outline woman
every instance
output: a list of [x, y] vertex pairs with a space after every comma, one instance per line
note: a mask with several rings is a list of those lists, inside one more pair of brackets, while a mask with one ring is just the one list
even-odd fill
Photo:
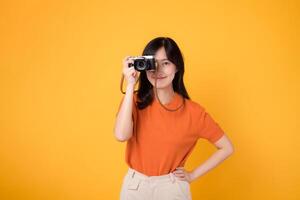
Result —
[[[132, 67], [127, 66], [134, 61], [128, 55], [123, 61], [123, 74], [127, 81], [126, 93], [122, 99], [117, 113], [114, 131], [115, 136], [118, 141], [127, 141], [126, 152], [126, 162], [129, 167], [128, 171], [123, 180], [120, 196], [120, 200], [147, 199], [160, 200], [191, 199], [190, 184], [192, 182], [216, 166], [233, 153], [233, 146], [229, 139], [219, 125], [213, 119], [203, 106], [198, 103], [191, 100], [185, 88], [183, 80], [184, 70], [184, 62], [180, 49], [173, 39], [166, 37], [159, 37], [150, 41], [146, 46], [142, 55], [154, 55], [157, 65], [156, 70], [137, 71]], [[204, 163], [192, 171], [188, 171], [184, 169], [184, 165], [199, 138], [204, 138], [216, 146], [218, 150]], [[139, 74], [140, 82], [137, 93], [134, 92], [134, 86], [138, 79]], [[176, 111], [170, 111], [164, 108], [172, 109]], [[155, 78], [158, 79], [155, 85]]]

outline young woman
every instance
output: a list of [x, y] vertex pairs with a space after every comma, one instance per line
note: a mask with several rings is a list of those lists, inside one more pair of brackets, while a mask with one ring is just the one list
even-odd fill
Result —
[[[137, 71], [132, 67], [127, 66], [134, 61], [128, 55], [123, 61], [123, 74], [127, 81], [126, 93], [122, 99], [116, 116], [116, 120], [114, 130], [114, 134], [117, 140], [122, 142], [127, 141], [126, 152], [126, 162], [129, 167], [128, 171], [123, 180], [120, 196], [121, 200], [129, 200], [138, 199], [145, 200], [149, 199], [154, 200], [178, 200], [191, 199], [190, 183], [194, 181], [216, 166], [233, 153], [233, 145], [222, 129], [206, 110], [203, 106], [198, 103], [191, 100], [187, 92], [183, 81], [184, 69], [184, 63], [182, 54], [177, 44], [173, 39], [166, 37], [159, 37], [150, 41], [146, 46], [142, 55], [154, 55], [157, 65], [156, 70]], [[188, 171], [183, 168], [199, 137], [207, 140], [215, 145], [218, 150], [207, 160], [201, 165], [192, 171]], [[138, 79], [138, 75], [140, 79], [137, 93], [133, 90]]]

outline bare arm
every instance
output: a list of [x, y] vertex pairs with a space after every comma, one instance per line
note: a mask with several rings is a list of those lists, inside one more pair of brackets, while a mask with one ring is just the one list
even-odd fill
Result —
[[128, 141], [126, 140], [130, 139], [133, 133], [133, 122], [132, 118], [133, 110], [133, 96], [135, 84], [138, 78], [138, 72], [133, 68], [135, 67], [129, 67], [128, 65], [129, 63], [133, 63], [133, 61], [130, 56], [126, 56], [123, 60], [123, 68], [122, 72], [126, 79], [128, 84], [127, 84], [125, 96], [124, 96], [122, 104], [120, 106], [119, 111], [116, 118], [114, 129], [114, 135], [117, 140], [121, 142]]
[[132, 112], [133, 110], [132, 105], [133, 107], [133, 98], [134, 84], [129, 84], [126, 89], [126, 93], [116, 118], [114, 129], [114, 134], [116, 139], [121, 142], [127, 141], [132, 136], [133, 128]]
[[231, 142], [228, 137], [224, 134], [219, 140], [214, 143], [214, 144], [218, 149], [215, 153], [210, 156], [207, 160], [198, 167], [192, 171], [190, 175], [192, 180], [193, 181], [197, 179], [215, 167], [222, 162], [234, 152], [234, 148]]

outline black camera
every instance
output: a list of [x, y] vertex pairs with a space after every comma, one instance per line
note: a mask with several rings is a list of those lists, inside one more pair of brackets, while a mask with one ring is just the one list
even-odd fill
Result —
[[135, 70], [139, 71], [150, 70], [155, 70], [156, 68], [156, 62], [154, 56], [150, 55], [145, 55], [147, 56], [138, 56], [130, 58], [134, 61], [133, 65], [132, 63], [129, 63], [129, 67], [130, 67], [134, 66]]

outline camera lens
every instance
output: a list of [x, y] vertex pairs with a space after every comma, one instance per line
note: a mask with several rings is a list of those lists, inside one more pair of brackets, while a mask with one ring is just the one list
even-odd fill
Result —
[[137, 64], [137, 68], [140, 70], [144, 70], [145, 66], [145, 62], [143, 61], [138, 61]]
[[138, 66], [140, 67], [144, 67], [144, 62], [139, 62]]

